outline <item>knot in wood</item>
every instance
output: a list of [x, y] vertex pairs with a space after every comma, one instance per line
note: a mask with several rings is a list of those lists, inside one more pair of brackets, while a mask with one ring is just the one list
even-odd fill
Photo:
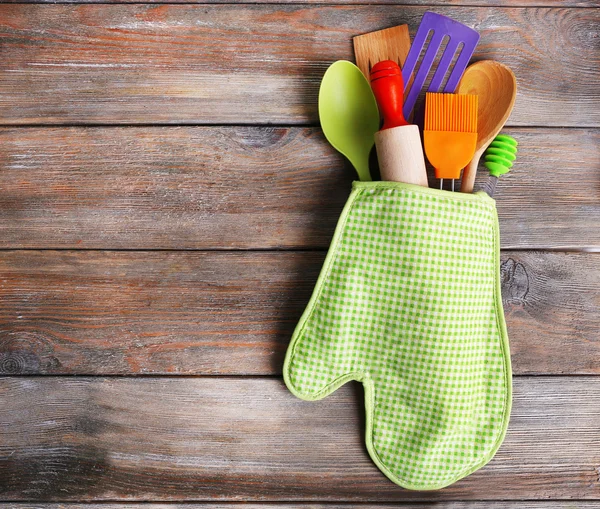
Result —
[[529, 292], [529, 277], [524, 265], [511, 258], [509, 258], [501, 264], [500, 270], [501, 274], [502, 294], [503, 302], [514, 304], [523, 304]]
[[26, 359], [27, 355], [22, 355], [22, 352], [0, 352], [0, 374], [5, 375], [14, 375], [21, 374], [26, 372], [28, 363]]

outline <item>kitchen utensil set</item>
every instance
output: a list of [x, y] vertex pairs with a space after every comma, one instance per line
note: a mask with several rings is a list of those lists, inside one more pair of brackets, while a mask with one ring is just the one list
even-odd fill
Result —
[[[489, 462], [507, 431], [512, 392], [510, 357], [499, 282], [500, 262], [499, 224], [494, 202], [482, 192], [472, 195], [428, 188], [423, 147], [443, 187], [443, 179], [456, 179], [471, 160], [478, 159], [478, 134], [489, 136], [504, 123], [512, 105], [512, 90], [495, 90], [511, 82], [503, 68], [480, 74], [477, 68], [469, 74], [474, 92], [454, 94], [479, 37], [475, 31], [443, 16], [426, 12], [403, 67], [385, 31], [355, 38], [359, 68], [346, 61], [335, 62], [324, 75], [319, 96], [319, 112], [324, 133], [334, 146], [351, 160], [362, 180], [369, 180], [368, 155], [374, 141], [383, 182], [355, 182], [342, 212], [313, 294], [294, 332], [284, 363], [284, 382], [293, 393], [304, 400], [320, 400], [351, 379], [365, 385], [366, 447], [377, 466], [394, 482], [410, 490], [442, 489]], [[492, 175], [484, 191], [492, 196], [498, 176], [509, 170], [517, 145], [505, 137], [498, 137], [486, 150], [485, 163]], [[428, 71], [438, 59], [436, 52], [445, 44], [430, 86], [426, 85]], [[426, 88], [425, 107], [415, 101]], [[482, 137], [480, 148], [492, 141]], [[420, 124], [425, 127], [421, 144]], [[418, 113], [410, 117], [416, 103]], [[440, 378], [453, 383], [436, 383]], [[380, 396], [375, 406], [373, 394]]]
[[[487, 164], [494, 182], [489, 189], [492, 195], [498, 176], [509, 171], [505, 162], [509, 156], [493, 154], [499, 143], [510, 146], [501, 148], [514, 158], [513, 145], [506, 137], [494, 140], [509, 117], [516, 98], [516, 81], [513, 72], [502, 64], [487, 60], [468, 65], [479, 39], [476, 31], [454, 20], [432, 12], [425, 12], [411, 46], [407, 24], [358, 36], [353, 39], [358, 67], [347, 61], [334, 62], [324, 75], [319, 94], [319, 115], [323, 131], [329, 142], [353, 164], [361, 180], [371, 180], [369, 169], [369, 153], [375, 143], [382, 179], [428, 186], [423, 153], [423, 146], [443, 190], [443, 179], [451, 179], [454, 192], [454, 180], [462, 177], [461, 192], [472, 192], [478, 164], [485, 151]], [[418, 126], [410, 123], [417, 100], [427, 86], [422, 144]], [[426, 84], [429, 74], [437, 61], [430, 83]], [[418, 123], [423, 125], [423, 112], [421, 108]], [[380, 130], [380, 113], [384, 123]]]

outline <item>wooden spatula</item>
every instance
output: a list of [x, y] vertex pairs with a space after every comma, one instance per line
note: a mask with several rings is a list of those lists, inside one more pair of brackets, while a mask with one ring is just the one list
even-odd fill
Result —
[[353, 39], [354, 49], [357, 65], [363, 73], [367, 79], [370, 79], [370, 71], [373, 66], [380, 61], [389, 60], [396, 61], [402, 68], [408, 54], [411, 44], [408, 27], [409, 26], [405, 24], [354, 37]]

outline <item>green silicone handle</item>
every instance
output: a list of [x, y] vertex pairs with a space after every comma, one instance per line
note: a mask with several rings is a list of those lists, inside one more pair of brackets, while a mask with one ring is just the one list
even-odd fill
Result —
[[484, 157], [484, 166], [490, 170], [490, 175], [497, 177], [509, 172], [516, 158], [518, 142], [513, 138], [507, 135], [498, 135], [493, 141], [485, 152]]

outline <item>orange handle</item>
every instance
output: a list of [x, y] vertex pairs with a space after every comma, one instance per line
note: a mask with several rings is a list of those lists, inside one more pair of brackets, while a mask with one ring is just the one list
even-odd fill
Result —
[[444, 131], [429, 131], [425, 130], [423, 134], [423, 139], [425, 148], [425, 152], [429, 161], [435, 169], [435, 176], [439, 179], [459, 179], [461, 170], [470, 162], [476, 149], [477, 133]]

